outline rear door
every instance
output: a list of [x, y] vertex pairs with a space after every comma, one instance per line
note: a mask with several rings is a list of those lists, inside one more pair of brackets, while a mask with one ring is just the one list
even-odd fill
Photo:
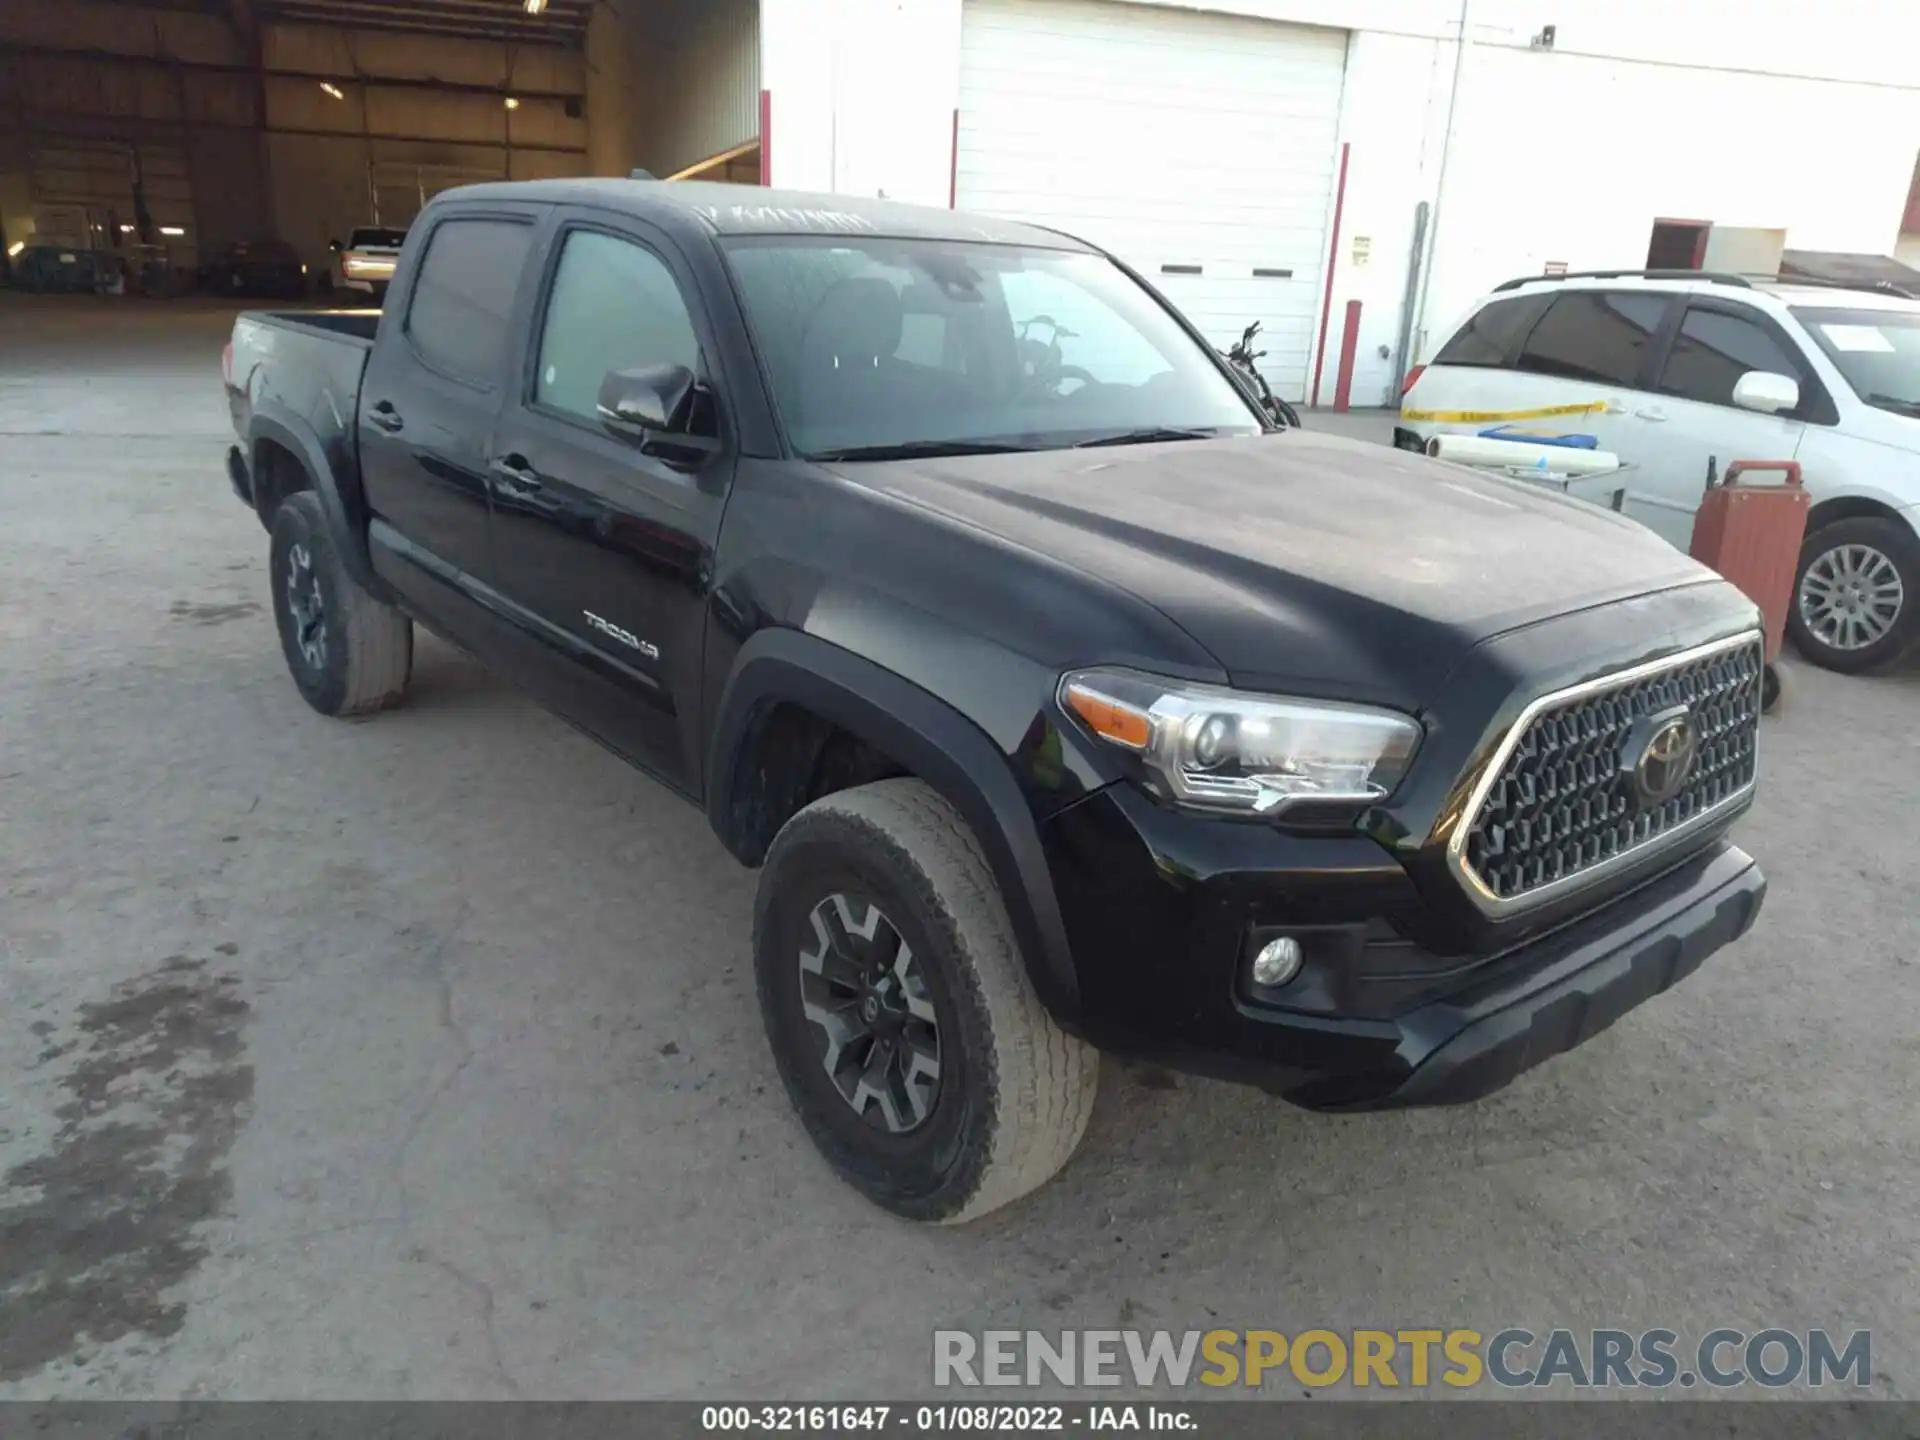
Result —
[[492, 579], [489, 492], [493, 432], [514, 362], [509, 337], [540, 214], [534, 206], [449, 212], [434, 220], [404, 286], [385, 317], [362, 383], [358, 423], [361, 469], [373, 522], [370, 535], [376, 568], [424, 613], [463, 635], [470, 633], [481, 588]]
[[[1690, 548], [1694, 518], [1702, 499], [1710, 466], [1721, 475], [1733, 460], [1792, 460], [1797, 456], [1809, 419], [1833, 417], [1832, 401], [1785, 331], [1764, 313], [1736, 302], [1693, 297], [1673, 333], [1650, 393], [1637, 397], [1630, 413], [1620, 420], [1623, 451], [1630, 451], [1636, 465], [1626, 480], [1625, 512], [1684, 550]], [[1769, 415], [1734, 407], [1731, 392], [1742, 375], [1755, 370], [1784, 374], [1799, 383], [1800, 405], [1784, 415]]]
[[[1431, 367], [1408, 398], [1418, 402], [1409, 413], [1427, 418], [1425, 433], [1483, 434], [1498, 430], [1593, 436], [1600, 450], [1619, 452], [1627, 437], [1619, 425], [1651, 378], [1657, 340], [1675, 302], [1671, 295], [1652, 291], [1577, 288], [1529, 298], [1545, 302], [1512, 344], [1511, 357], [1502, 368], [1465, 366], [1445, 371], [1443, 387], [1430, 390]], [[1618, 507], [1633, 479], [1630, 472], [1553, 481], [1572, 496]], [[1527, 318], [1522, 313], [1487, 327], [1489, 348], [1510, 334], [1511, 320]], [[1443, 356], [1474, 329], [1472, 322], [1443, 349]]]
[[1553, 296], [1536, 293], [1493, 299], [1481, 305], [1442, 345], [1432, 361], [1423, 367], [1403, 400], [1400, 419], [1423, 440], [1438, 434], [1477, 432], [1497, 422], [1476, 418], [1493, 411], [1531, 408], [1559, 395], [1559, 386], [1546, 377], [1522, 376], [1513, 368], [1520, 348]]
[[[662, 778], [689, 791], [697, 787], [699, 682], [706, 593], [731, 467], [730, 450], [697, 464], [647, 452], [603, 429], [595, 407], [607, 372], [675, 363], [704, 378], [715, 349], [693, 279], [676, 247], [644, 222], [594, 211], [559, 214], [518, 375], [499, 422], [494, 461], [499, 586], [517, 622], [537, 648], [544, 699]], [[711, 434], [718, 422], [707, 397], [697, 428]]]

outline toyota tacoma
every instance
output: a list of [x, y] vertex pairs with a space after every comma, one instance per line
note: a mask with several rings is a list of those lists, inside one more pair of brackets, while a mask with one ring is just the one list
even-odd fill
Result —
[[1089, 1118], [1101, 1050], [1243, 1081], [1315, 1110], [1464, 1102], [1494, 1091], [1679, 981], [1754, 922], [1766, 883], [1727, 833], [1755, 794], [1762, 645], [1756, 610], [1738, 591], [1631, 521], [1523, 484], [1272, 422], [1196, 328], [1123, 262], [1053, 230], [898, 204], [683, 183], [571, 180], [473, 186], [436, 197], [407, 236], [384, 311], [241, 315], [223, 363], [236, 432], [228, 479], [270, 534], [272, 605], [292, 679], [319, 713], [356, 716], [402, 700], [419, 623], [492, 666], [703, 811], [729, 852], [760, 873], [752, 946], [765, 1032], [797, 1114], [837, 1173], [884, 1208], [919, 1221], [964, 1222], [1032, 1191], [1068, 1160]]

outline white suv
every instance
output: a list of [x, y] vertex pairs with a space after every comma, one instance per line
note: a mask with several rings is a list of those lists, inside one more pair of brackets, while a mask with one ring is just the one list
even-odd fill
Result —
[[1889, 667], [1920, 642], [1920, 301], [1894, 292], [1672, 271], [1599, 273], [1508, 282], [1479, 303], [1406, 387], [1395, 443], [1417, 449], [1437, 433], [1478, 433], [1502, 426], [1591, 435], [1629, 469], [1568, 482], [1568, 493], [1623, 511], [1686, 550], [1709, 474], [1736, 460], [1798, 460], [1813, 503], [1787, 625], [1801, 651], [1820, 665], [1847, 672]]

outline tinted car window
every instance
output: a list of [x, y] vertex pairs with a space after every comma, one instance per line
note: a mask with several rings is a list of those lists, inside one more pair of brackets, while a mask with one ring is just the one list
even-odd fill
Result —
[[1664, 393], [1714, 404], [1731, 405], [1734, 385], [1748, 371], [1765, 371], [1785, 375], [1798, 381], [1805, 392], [1808, 381], [1797, 359], [1763, 327], [1750, 319], [1715, 310], [1690, 308], [1683, 320], [1660, 376], [1658, 389]]
[[393, 228], [359, 228], [350, 232], [347, 248], [380, 247], [398, 248], [404, 243], [405, 231]]
[[700, 352], [687, 307], [670, 270], [654, 253], [637, 244], [596, 231], [576, 230], [567, 237], [552, 286], [539, 351], [534, 398], [542, 406], [590, 421], [595, 419], [601, 383], [609, 371], [675, 363], [699, 374]]
[[407, 332], [422, 357], [442, 372], [477, 384], [490, 384], [499, 373], [507, 342], [508, 322], [521, 271], [532, 240], [532, 226], [505, 221], [452, 219], [439, 225], [433, 233], [413, 291], [407, 319]]
[[1546, 297], [1528, 296], [1495, 301], [1477, 311], [1441, 349], [1433, 364], [1497, 368], [1504, 365], [1518, 342], [1546, 303]]
[[1652, 338], [1661, 325], [1668, 301], [1660, 295], [1596, 291], [1573, 291], [1556, 296], [1527, 339], [1515, 368], [1533, 373], [1615, 385], [1635, 384]]

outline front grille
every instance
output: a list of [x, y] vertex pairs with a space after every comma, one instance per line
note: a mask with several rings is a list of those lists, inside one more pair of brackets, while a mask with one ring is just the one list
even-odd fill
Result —
[[[1756, 636], [1709, 647], [1539, 701], [1518, 722], [1519, 735], [1495, 762], [1499, 769], [1469, 817], [1456, 858], [1484, 901], [1498, 909], [1543, 896], [1546, 889], [1585, 877], [1708, 816], [1748, 790], [1755, 778], [1763, 658], [1760, 638]], [[1634, 774], [1629, 745], [1639, 748], [1649, 719], [1684, 706], [1696, 735], [1693, 768], [1680, 788], [1666, 799], [1650, 803]]]

